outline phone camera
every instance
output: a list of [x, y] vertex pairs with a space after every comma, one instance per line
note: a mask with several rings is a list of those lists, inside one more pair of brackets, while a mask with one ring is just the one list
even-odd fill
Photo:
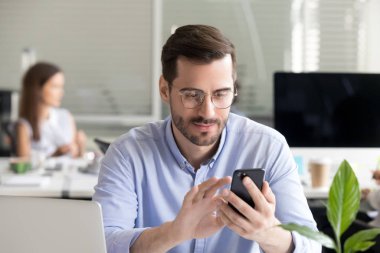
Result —
[[243, 178], [247, 176], [248, 175], [244, 172], [240, 172], [237, 174], [240, 179], [243, 180]]

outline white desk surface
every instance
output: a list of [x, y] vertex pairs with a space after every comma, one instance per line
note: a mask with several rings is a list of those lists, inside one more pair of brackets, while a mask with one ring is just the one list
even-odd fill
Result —
[[328, 197], [329, 189], [328, 187], [314, 188], [306, 186], [304, 188], [304, 193], [307, 199], [327, 199]]
[[[328, 187], [320, 188], [311, 188], [309, 183], [310, 181], [307, 169], [307, 165], [308, 159], [318, 157], [333, 157], [332, 169], [330, 173], [331, 180], [340, 163], [343, 159], [347, 159], [353, 167], [362, 188], [373, 188], [377, 187], [371, 178], [371, 171], [377, 166], [377, 162], [380, 155], [380, 149], [326, 149], [304, 148], [292, 148], [293, 155], [302, 158], [303, 166], [303, 175], [300, 176], [304, 184], [304, 193], [308, 199], [328, 198]], [[0, 195], [38, 196], [40, 197], [91, 198], [94, 192], [94, 187], [97, 182], [97, 174], [86, 174], [78, 172], [78, 168], [85, 165], [87, 161], [81, 160], [59, 160], [65, 164], [61, 171], [52, 172], [52, 175], [49, 184], [42, 186], [24, 187], [26, 186], [8, 186], [2, 185], [0, 181]], [[9, 170], [9, 159], [5, 158], [0, 158], [0, 180], [2, 180], [7, 177], [16, 175]], [[33, 171], [30, 175], [38, 172]]]
[[[89, 174], [78, 172], [79, 167], [87, 165], [87, 161], [80, 159], [57, 159], [48, 161], [62, 164], [61, 170], [57, 171], [48, 171], [41, 169], [30, 171], [24, 174], [14, 174], [9, 168], [9, 158], [0, 158], [0, 195], [27, 196], [33, 197], [72, 198], [91, 198], [94, 191], [93, 188], [97, 181], [97, 175]], [[49, 179], [46, 184], [31, 186], [26, 183], [25, 185], [21, 184], [13, 185], [6, 185], [6, 182], [11, 179], [19, 179], [16, 177], [27, 177], [31, 178], [40, 177], [45, 174], [50, 174], [45, 177]]]
[[78, 172], [76, 174], [71, 177], [70, 184], [68, 188], [68, 198], [91, 198], [95, 191], [94, 192], [94, 187], [97, 183], [98, 179], [98, 175], [90, 174], [86, 174]]

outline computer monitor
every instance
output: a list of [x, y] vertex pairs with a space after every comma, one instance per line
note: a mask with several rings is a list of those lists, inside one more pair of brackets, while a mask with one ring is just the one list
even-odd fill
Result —
[[274, 74], [274, 127], [285, 136], [291, 147], [380, 147], [380, 74], [360, 73], [300, 73], [278, 72]]

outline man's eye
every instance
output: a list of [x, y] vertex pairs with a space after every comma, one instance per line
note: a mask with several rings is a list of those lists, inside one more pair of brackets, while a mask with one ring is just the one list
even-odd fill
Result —
[[214, 94], [213, 96], [217, 98], [219, 98], [224, 97], [228, 95], [228, 91], [219, 91], [215, 93]]
[[184, 93], [183, 93], [186, 98], [195, 98], [199, 97], [199, 94], [196, 92], [186, 92]]

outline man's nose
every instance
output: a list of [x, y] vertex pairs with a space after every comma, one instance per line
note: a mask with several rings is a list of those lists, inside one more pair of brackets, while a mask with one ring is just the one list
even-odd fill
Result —
[[212, 97], [210, 95], [206, 95], [204, 98], [203, 103], [200, 105], [199, 112], [200, 115], [205, 118], [210, 118], [214, 116], [215, 114], [215, 106], [212, 101]]

